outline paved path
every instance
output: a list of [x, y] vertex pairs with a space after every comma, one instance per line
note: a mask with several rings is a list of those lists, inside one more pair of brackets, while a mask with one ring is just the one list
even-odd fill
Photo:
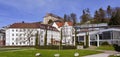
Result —
[[82, 57], [107, 57], [111, 54], [104, 53], [100, 53], [102, 54], [97, 54], [85, 56]]
[[114, 51], [102, 50], [97, 50], [95, 51], [100, 51], [104, 53], [97, 54], [85, 56], [82, 57], [108, 57], [110, 55], [117, 54], [119, 52]]

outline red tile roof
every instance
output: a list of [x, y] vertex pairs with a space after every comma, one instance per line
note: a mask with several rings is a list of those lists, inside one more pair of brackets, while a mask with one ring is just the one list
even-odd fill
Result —
[[56, 22], [56, 23], [58, 27], [61, 27], [65, 24], [62, 22]]
[[[62, 22], [56, 22], [56, 23], [58, 27], [61, 27], [66, 23]], [[71, 22], [67, 22], [68, 26], [73, 26], [73, 23]]]
[[73, 23], [71, 22], [67, 22], [69, 26], [73, 26]]
[[38, 28], [40, 26], [37, 26], [41, 24], [33, 23], [15, 23], [9, 26], [11, 27], [8, 28]]
[[37, 23], [15, 23], [11, 25], [10, 24], [9, 28], [37, 28], [46, 29], [46, 27], [49, 31], [50, 30], [58, 31], [56, 28], [50, 25], [43, 24]]

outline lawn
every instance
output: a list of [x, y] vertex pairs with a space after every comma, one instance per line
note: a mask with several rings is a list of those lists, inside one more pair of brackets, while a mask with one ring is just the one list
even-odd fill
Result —
[[106, 46], [101, 46], [96, 49], [100, 50], [114, 50], [114, 47], [111, 45], [104, 45]]
[[108, 57], [120, 57], [120, 56], [116, 56], [111, 55], [111, 56]]
[[15, 50], [19, 50], [21, 48], [0, 48], [0, 52], [5, 51], [10, 51]]
[[35, 57], [36, 52], [37, 53], [41, 53], [41, 57], [54, 57], [54, 54], [59, 53], [60, 55], [60, 57], [74, 57], [74, 53], [77, 52], [81, 55], [79, 56], [82, 56], [94, 54], [100, 53], [102, 52], [88, 50], [49, 50], [51, 49], [48, 50], [44, 49], [46, 50], [40, 49], [42, 50], [38, 49], [40, 50], [36, 49], [25, 49], [27, 50], [23, 49], [25, 50], [22, 49], [21, 50], [11, 51], [12, 50], [5, 52], [7, 51], [0, 51], [0, 57]]

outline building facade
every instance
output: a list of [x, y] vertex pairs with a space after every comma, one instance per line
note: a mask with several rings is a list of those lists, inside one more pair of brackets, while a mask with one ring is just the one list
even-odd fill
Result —
[[[119, 46], [120, 42], [120, 31], [119, 26], [115, 27], [109, 26], [106, 24], [101, 23], [103, 24], [89, 24], [85, 26], [86, 25], [78, 26], [74, 27], [77, 29], [77, 34], [78, 32], [77, 36], [79, 44], [80, 42], [84, 42], [84, 46], [86, 44], [85, 40], [86, 42], [86, 35], [89, 35], [89, 46], [92, 45], [97, 45], [98, 46], [104, 42], [108, 42], [110, 44], [118, 44]], [[73, 37], [75, 36], [74, 34]]]
[[4, 46], [5, 44], [5, 34], [2, 32], [0, 32], [0, 46]]
[[51, 13], [47, 13], [45, 17], [44, 18], [43, 24], [44, 23], [45, 24], [49, 24], [54, 22], [55, 21], [59, 21], [63, 22], [63, 18], [60, 17], [56, 15]]
[[72, 35], [74, 31], [73, 24], [72, 22], [54, 22], [53, 25], [55, 27], [60, 31], [62, 30], [62, 34], [63, 38], [62, 36], [63, 40], [62, 38], [62, 44], [65, 45], [75, 45], [74, 40], [74, 38], [72, 38]]
[[[38, 37], [39, 41], [38, 39], [39, 42], [39, 45], [44, 45], [44, 38], [46, 33], [45, 32], [47, 28], [47, 45], [53, 44], [54, 45], [60, 44], [59, 43], [59, 41], [58, 42], [59, 39], [58, 35], [59, 37], [59, 32], [56, 28], [49, 25], [46, 25], [38, 23], [15, 23], [11, 25], [6, 29], [6, 42], [5, 40], [6, 44], [4, 45], [9, 46], [34, 46], [35, 44], [36, 35], [37, 31], [39, 36], [38, 35], [39, 39]], [[58, 41], [57, 43], [55, 42], [56, 43], [52, 43], [51, 38], [55, 40], [53, 41]]]

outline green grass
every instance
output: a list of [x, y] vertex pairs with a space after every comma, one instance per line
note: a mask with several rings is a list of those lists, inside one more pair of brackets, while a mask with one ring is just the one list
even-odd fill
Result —
[[96, 49], [100, 50], [114, 50], [114, 47], [111, 45], [104, 45], [106, 46], [101, 46]]
[[116, 56], [113, 55], [109, 56], [110, 57], [120, 57], [120, 56]]
[[19, 48], [0, 48], [0, 52], [5, 51], [10, 51], [15, 50], [19, 50]]
[[0, 57], [35, 57], [36, 52], [37, 53], [41, 53], [41, 57], [54, 57], [54, 54], [59, 53], [60, 55], [60, 57], [74, 57], [74, 53], [77, 52], [81, 55], [79, 56], [82, 56], [94, 54], [100, 53], [102, 52], [88, 50], [48, 50], [44, 49], [46, 50], [40, 49], [42, 50], [34, 49], [26, 49], [28, 50], [23, 50], [11, 51], [3, 52], [5, 51], [0, 52]]

